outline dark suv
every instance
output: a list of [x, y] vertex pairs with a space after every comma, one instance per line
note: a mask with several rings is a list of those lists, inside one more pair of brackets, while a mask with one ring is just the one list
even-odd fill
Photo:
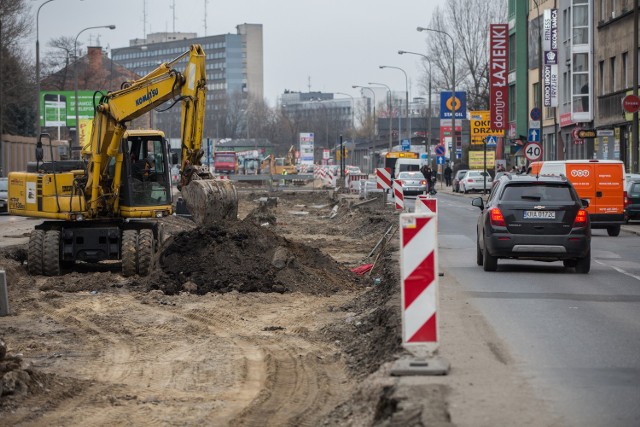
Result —
[[590, 269], [590, 251], [591, 231], [589, 215], [583, 207], [588, 207], [588, 200], [580, 200], [572, 184], [563, 176], [537, 176], [507, 174], [494, 186], [485, 205], [482, 198], [473, 198], [472, 205], [479, 207], [482, 211], [477, 224], [477, 264], [484, 267], [484, 271], [496, 271], [498, 258], [507, 258], [549, 261], [562, 260], [565, 267], [574, 268], [579, 273], [588, 273]]

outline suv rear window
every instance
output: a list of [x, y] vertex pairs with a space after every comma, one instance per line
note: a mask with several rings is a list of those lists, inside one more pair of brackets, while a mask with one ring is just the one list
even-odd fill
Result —
[[537, 183], [534, 185], [510, 185], [505, 187], [501, 200], [506, 201], [520, 201], [525, 200], [546, 202], [549, 201], [573, 201], [569, 186], [563, 185], [555, 185], [551, 184], [543, 185]]
[[633, 183], [630, 189], [629, 193], [630, 197], [640, 197], [640, 183]]

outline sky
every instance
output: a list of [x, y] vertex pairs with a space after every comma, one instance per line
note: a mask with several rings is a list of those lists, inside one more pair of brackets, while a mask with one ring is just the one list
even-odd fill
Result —
[[[392, 90], [404, 92], [406, 86], [405, 75], [398, 69], [379, 69], [379, 65], [401, 67], [408, 74], [410, 97], [421, 96], [421, 91], [417, 83], [420, 77], [420, 57], [413, 55], [397, 55], [398, 50], [425, 53], [427, 33], [415, 31], [418, 26], [428, 27], [433, 11], [437, 5], [443, 6], [446, 0], [147, 0], [54, 0], [42, 7], [39, 16], [40, 57], [45, 55], [48, 41], [59, 36], [76, 37], [81, 30], [89, 26], [116, 25], [116, 30], [103, 29], [83, 31], [78, 40], [86, 45], [97, 45], [97, 37], [102, 47], [118, 48], [128, 46], [131, 39], [144, 37], [145, 33], [172, 31], [195, 32], [200, 36], [205, 35], [205, 1], [206, 5], [206, 35], [236, 33], [236, 25], [243, 23], [263, 24], [264, 74], [264, 95], [270, 105], [274, 105], [285, 89], [301, 91], [343, 92], [355, 97], [360, 97], [359, 89], [353, 89], [352, 85], [366, 86], [369, 81], [387, 84]], [[34, 28], [36, 20], [36, 10], [46, 0], [31, 0]], [[34, 30], [31, 44], [34, 58], [36, 34]], [[144, 25], [145, 5], [147, 26]], [[378, 95], [384, 96], [385, 88]]]

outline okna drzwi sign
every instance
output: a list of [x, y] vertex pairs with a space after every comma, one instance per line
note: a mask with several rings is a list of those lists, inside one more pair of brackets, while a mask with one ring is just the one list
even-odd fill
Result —
[[487, 136], [495, 136], [499, 138], [504, 137], [504, 130], [493, 129], [491, 120], [490, 119], [490, 111], [471, 111], [470, 116], [471, 144], [481, 146], [485, 143]]
[[508, 120], [508, 24], [490, 24], [490, 76], [489, 80], [490, 88], [490, 116], [493, 129], [504, 131], [506, 128]]

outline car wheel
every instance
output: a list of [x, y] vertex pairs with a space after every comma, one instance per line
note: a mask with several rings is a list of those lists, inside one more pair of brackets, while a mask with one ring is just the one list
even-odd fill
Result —
[[479, 239], [477, 239], [477, 257], [476, 261], [478, 266], [482, 266], [483, 264], [483, 254], [479, 244]]
[[607, 227], [607, 232], [609, 236], [618, 236], [620, 233], [621, 228], [620, 225], [616, 225], [618, 226], [613, 226]]
[[577, 260], [575, 268], [577, 273], [584, 274], [585, 274], [589, 273], [590, 269], [590, 259], [591, 259], [590, 255], [590, 251], [589, 249], [586, 256]]
[[496, 271], [497, 269], [497, 257], [490, 255], [487, 247], [485, 242], [483, 254], [483, 267], [484, 271]]

